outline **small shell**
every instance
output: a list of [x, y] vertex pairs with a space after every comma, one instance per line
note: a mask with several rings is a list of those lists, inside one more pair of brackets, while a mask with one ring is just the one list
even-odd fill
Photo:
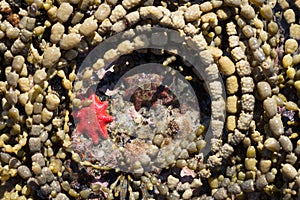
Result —
[[45, 69], [39, 69], [41, 70], [37, 70], [34, 75], [33, 78], [34, 83], [37, 83], [38, 84], [45, 80], [46, 80], [47, 76], [47, 72], [46, 74]]
[[287, 54], [291, 54], [295, 53], [295, 52], [298, 48], [298, 42], [294, 39], [288, 39], [287, 41], [286, 39], [285, 46], [285, 53]]
[[248, 193], [256, 191], [255, 190], [254, 185], [254, 181], [251, 179], [244, 181], [241, 183], [241, 187], [243, 191]]
[[259, 168], [262, 173], [267, 173], [270, 169], [272, 163], [271, 160], [261, 160], [259, 164], [260, 167]]
[[22, 165], [20, 166], [19, 166], [17, 171], [19, 176], [24, 179], [27, 179], [32, 176], [32, 174], [30, 170], [27, 166], [23, 165]]
[[288, 152], [292, 152], [293, 148], [293, 145], [291, 141], [287, 136], [283, 135], [282, 134], [279, 138], [279, 141], [281, 146], [284, 151]]
[[254, 86], [255, 88], [254, 82], [252, 78], [253, 77], [242, 77], [241, 80], [241, 87], [242, 93], [249, 93], [253, 92]]
[[268, 33], [273, 36], [274, 35], [278, 32], [279, 28], [277, 24], [278, 23], [276, 23], [272, 21], [269, 23], [268, 24]]
[[15, 39], [19, 36], [20, 30], [18, 28], [14, 27], [11, 27], [6, 30], [6, 34], [7, 38], [11, 39]]
[[264, 110], [265, 110], [268, 117], [271, 118], [276, 115], [277, 111], [277, 103], [275, 99], [273, 98], [268, 98], [264, 100], [263, 104]]
[[86, 19], [85, 19], [83, 23], [80, 25], [79, 30], [80, 34], [81, 34], [85, 36], [91, 36], [97, 29], [98, 28], [97, 21], [93, 19], [95, 17], [90, 17]]
[[232, 35], [230, 36], [229, 36], [228, 40], [230, 49], [231, 48], [235, 48], [233, 47], [239, 46], [239, 41], [240, 43], [239, 38], [239, 36], [233, 35]]
[[242, 111], [239, 117], [238, 122], [238, 126], [237, 124], [238, 129], [243, 130], [248, 130], [252, 119], [253, 117], [253, 115], [248, 113], [246, 113]]
[[117, 5], [112, 11], [110, 16], [109, 18], [113, 23], [116, 22], [126, 15], [127, 12], [122, 5]]
[[[212, 10], [213, 8], [213, 6], [211, 2], [205, 2], [201, 4], [200, 5], [200, 10], [203, 12], [208, 12]], [[197, 5], [196, 3], [195, 5]]]
[[133, 11], [135, 12], [132, 12], [126, 15], [125, 18], [129, 26], [131, 26], [135, 24], [139, 21], [140, 21], [140, 15], [138, 11]]
[[265, 3], [260, 9], [260, 13], [262, 16], [264, 18], [269, 21], [270, 20], [274, 19], [273, 18], [273, 11], [270, 5], [269, 4], [265, 5]]
[[64, 33], [65, 29], [63, 25], [60, 23], [58, 22], [52, 26], [51, 31], [50, 40], [51, 42], [56, 44], [57, 43], [59, 42], [62, 37]]
[[235, 47], [235, 48], [231, 50], [231, 54], [234, 60], [237, 61], [242, 60], [240, 59], [245, 59], [246, 57], [244, 50], [240, 47], [242, 46], [239, 46]]
[[211, 27], [214, 27], [218, 25], [218, 19], [216, 14], [212, 12], [208, 12], [210, 13], [207, 13], [201, 16], [201, 22], [204, 23], [209, 23]]
[[127, 28], [126, 22], [123, 20], [119, 20], [121, 21], [118, 21], [112, 25], [111, 30], [111, 31], [115, 33], [119, 33], [123, 31]]
[[98, 8], [95, 13], [94, 15], [96, 19], [100, 22], [101, 22], [108, 17], [109, 17], [110, 13], [111, 13], [111, 9], [109, 5], [105, 3], [102, 3]]
[[47, 123], [53, 116], [53, 112], [48, 110], [47, 108], [43, 108], [41, 115], [41, 119], [43, 123]]
[[60, 41], [60, 48], [64, 50], [69, 50], [78, 46], [81, 40], [80, 35], [81, 34], [71, 33], [69, 34], [64, 36]]
[[226, 89], [228, 94], [233, 94], [237, 92], [239, 87], [238, 80], [236, 76], [234, 75], [229, 77], [226, 80]]
[[232, 35], [236, 35], [237, 33], [236, 29], [236, 25], [232, 22], [230, 22], [226, 24], [226, 31], [229, 36]]
[[256, 187], [258, 190], [262, 190], [267, 184], [268, 186], [268, 182], [266, 178], [266, 175], [260, 175], [256, 180]]
[[258, 93], [262, 99], [266, 99], [266, 98], [271, 96], [272, 93], [271, 88], [268, 82], [264, 81], [262, 81], [257, 84], [257, 89]]
[[144, 6], [146, 7], [141, 7], [139, 10], [141, 18], [142, 19], [152, 19], [154, 21], [159, 21], [163, 16], [163, 15], [162, 11], [158, 8], [154, 6]]
[[246, 158], [245, 161], [245, 167], [247, 170], [256, 171], [257, 170], [256, 166], [257, 160], [254, 158]]
[[140, 35], [134, 38], [134, 45], [136, 49], [145, 48], [149, 45], [150, 42], [149, 41], [148, 37], [145, 35]]
[[99, 33], [102, 33], [100, 34], [107, 32], [105, 31], [109, 31], [111, 29], [112, 25], [111, 21], [107, 18], [104, 20], [103, 21], [99, 27]]
[[220, 72], [227, 76], [232, 75], [235, 71], [235, 66], [234, 64], [229, 57], [225, 56], [221, 56], [221, 57], [218, 62], [219, 64], [219, 66]]
[[61, 56], [61, 54], [60, 49], [54, 46], [46, 48], [43, 55], [43, 59], [42, 62], [43, 66], [47, 68], [51, 68], [55, 66], [55, 65], [59, 60]]
[[247, 25], [243, 27], [242, 30], [243, 34], [248, 38], [250, 38], [254, 36], [254, 33], [253, 28], [249, 25]]
[[181, 11], [174, 11], [176, 12], [172, 12], [171, 15], [171, 19], [173, 23], [172, 22], [172, 27], [176, 29], [183, 29], [183, 28], [185, 25], [184, 17], [183, 14], [185, 14]]
[[105, 63], [109, 63], [116, 60], [119, 56], [119, 54], [117, 50], [115, 49], [111, 49], [106, 52], [105, 53], [103, 56], [103, 58], [105, 62]]
[[240, 11], [241, 16], [245, 17], [246, 19], [250, 19], [250, 20], [254, 18], [255, 18], [255, 11], [253, 7], [247, 4], [247, 5], [242, 6], [241, 9], [241, 13]]
[[199, 19], [199, 18], [201, 14], [201, 12], [198, 4], [195, 4], [187, 8], [184, 14], [184, 19], [185, 17], [186, 22], [192, 22], [198, 19]]
[[286, 54], [282, 59], [282, 63], [284, 68], [288, 68], [288, 67], [292, 66], [293, 62], [293, 58], [290, 54]]
[[264, 53], [266, 56], [270, 56], [271, 52], [271, 47], [268, 43], [264, 43], [266, 44], [263, 44], [262, 49]]
[[25, 61], [24, 57], [20, 55], [16, 55], [13, 59], [12, 66], [13, 69], [17, 71], [15, 72], [20, 72], [23, 67], [23, 66], [25, 62]]
[[297, 170], [290, 164], [284, 164], [281, 170], [282, 170], [282, 172], [283, 176], [289, 180], [291, 180], [295, 178], [297, 174]]
[[296, 23], [295, 22], [296, 20], [294, 11], [292, 10], [294, 9], [286, 9], [288, 10], [284, 11], [283, 15], [288, 24]]
[[268, 138], [264, 143], [264, 147], [268, 150], [269, 150], [273, 152], [279, 152], [280, 148], [280, 145], [278, 141], [274, 138]]
[[289, 102], [286, 102], [285, 106], [287, 110], [296, 111], [299, 109], [297, 104], [291, 101], [287, 101]]
[[262, 30], [261, 30], [259, 34], [259, 38], [262, 42], [266, 42], [269, 38], [269, 35], [266, 31]]
[[141, 0], [123, 0], [122, 3], [123, 7], [128, 10], [138, 5], [139, 3], [140, 5]]
[[217, 10], [217, 15], [218, 19], [222, 20], [226, 20], [231, 17], [232, 14], [230, 9], [229, 9], [225, 7], [226, 8], [221, 8]]
[[69, 18], [73, 12], [73, 8], [69, 3], [63, 2], [60, 6], [57, 11], [57, 17], [58, 21], [60, 21], [62, 23], [66, 22]]
[[259, 46], [260, 46], [256, 37], [251, 37], [248, 42], [249, 44], [249, 48], [250, 46], [251, 50], [255, 50], [259, 48]]
[[266, 58], [261, 48], [257, 49], [256, 49], [253, 54], [255, 60], [259, 61], [257, 62], [261, 62], [265, 61]]
[[236, 69], [239, 75], [239, 76], [243, 77], [244, 76], [249, 76], [251, 73], [251, 67], [249, 62], [245, 60], [241, 60], [237, 62], [236, 65]]
[[281, 117], [280, 115], [276, 115], [271, 119], [269, 121], [269, 126], [270, 130], [275, 137], [277, 138], [284, 133], [284, 129], [282, 119], [281, 121]]
[[236, 127], [237, 119], [238, 118], [234, 115], [229, 115], [228, 117], [227, 115], [227, 120], [226, 127], [228, 131], [234, 131]]
[[296, 89], [298, 93], [300, 90], [300, 80], [298, 80], [294, 82], [294, 86]]
[[247, 158], [255, 158], [256, 156], [256, 150], [254, 146], [249, 146], [247, 149], [247, 150], [246, 154]]
[[296, 39], [296, 40], [300, 40], [300, 25], [298, 24], [291, 24], [290, 29], [290, 37]]
[[129, 41], [130, 40], [126, 40], [122, 42], [118, 45], [117, 49], [118, 51], [118, 52], [122, 55], [131, 53], [134, 49], [134, 44]]
[[54, 94], [51, 94], [51, 93], [47, 95], [46, 98], [46, 107], [50, 110], [54, 110], [59, 106], [60, 100], [58, 96]]
[[243, 94], [241, 100], [242, 109], [246, 111], [252, 112], [254, 109], [255, 101], [255, 97], [253, 95], [247, 94]]

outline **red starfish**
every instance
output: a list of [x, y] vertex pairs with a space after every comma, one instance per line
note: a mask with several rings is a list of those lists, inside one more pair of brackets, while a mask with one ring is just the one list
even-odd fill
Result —
[[106, 124], [111, 122], [113, 121], [113, 117], [106, 113], [107, 105], [108, 107], [108, 102], [106, 101], [101, 102], [99, 98], [96, 94], [92, 94], [92, 95], [88, 98], [92, 100], [92, 102], [88, 107], [84, 107], [79, 110], [78, 112], [75, 112], [75, 117], [79, 119], [80, 120], [77, 126], [77, 132], [80, 134], [85, 133], [90, 137], [92, 138], [94, 144], [98, 144], [98, 138], [99, 134], [103, 139], [107, 139], [108, 137], [107, 129]]

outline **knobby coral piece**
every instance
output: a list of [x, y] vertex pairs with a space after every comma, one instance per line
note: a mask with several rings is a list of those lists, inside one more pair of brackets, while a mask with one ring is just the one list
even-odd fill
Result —
[[98, 144], [99, 140], [99, 135], [104, 139], [108, 139], [108, 134], [106, 124], [111, 122], [113, 121], [113, 117], [109, 115], [106, 111], [109, 102], [105, 101], [101, 102], [99, 98], [96, 94], [92, 94], [89, 98], [93, 101], [92, 102], [88, 107], [84, 107], [79, 110], [79, 111], [75, 113], [75, 117], [79, 119], [79, 122], [77, 126], [77, 130], [78, 134], [82, 134], [83, 133], [87, 134], [87, 136], [92, 138], [94, 144]]

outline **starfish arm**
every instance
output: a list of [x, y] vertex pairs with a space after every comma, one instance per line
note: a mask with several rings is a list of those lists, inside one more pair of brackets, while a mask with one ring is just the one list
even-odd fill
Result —
[[97, 127], [92, 127], [87, 133], [92, 139], [94, 144], [98, 144], [99, 139], [98, 134], [96, 128]]
[[99, 131], [102, 138], [107, 139], [108, 138], [108, 134], [107, 130], [106, 123], [102, 122], [100, 123], [99, 124]]
[[94, 144], [98, 144], [99, 140], [99, 136], [104, 139], [108, 139], [108, 134], [106, 124], [113, 121], [114, 118], [107, 113], [106, 112], [107, 106], [108, 108], [108, 103], [107, 101], [101, 102], [99, 98], [96, 94], [92, 94], [89, 99], [91, 99], [92, 103], [87, 107], [82, 108], [77, 112], [74, 115], [75, 117], [80, 119], [80, 120], [77, 127], [76, 128], [78, 133], [80, 134], [84, 133], [85, 134], [92, 139]]
[[95, 104], [95, 108], [96, 112], [101, 112], [101, 113], [106, 111], [106, 110], [108, 106], [108, 102], [106, 101], [102, 102], [98, 104]]
[[80, 122], [76, 128], [77, 132], [81, 134], [84, 130], [84, 125]]
[[109, 123], [107, 122], [112, 122], [114, 118], [111, 116], [107, 114], [103, 115], [99, 115], [98, 117], [98, 121], [100, 122], [103, 121]]

